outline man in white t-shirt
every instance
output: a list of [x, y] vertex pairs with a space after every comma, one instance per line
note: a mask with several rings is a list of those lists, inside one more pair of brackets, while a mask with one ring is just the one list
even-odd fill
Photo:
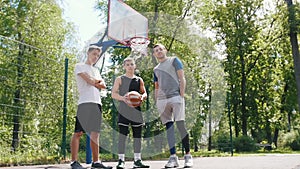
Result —
[[99, 58], [101, 53], [101, 48], [97, 46], [93, 45], [88, 48], [87, 54], [87, 59], [85, 63], [80, 63], [76, 64], [75, 69], [75, 73], [79, 95], [78, 106], [76, 117], [75, 131], [71, 139], [71, 152], [72, 158], [71, 165], [72, 169], [83, 169], [83, 168], [78, 161], [78, 154], [80, 138], [86, 131], [90, 136], [93, 162], [91, 168], [100, 168], [111, 169], [112, 167], [108, 166], [104, 166], [99, 159], [99, 139], [100, 127], [102, 120], [102, 110], [101, 105], [100, 90], [106, 88], [106, 85], [100, 74], [98, 69], [93, 66]]

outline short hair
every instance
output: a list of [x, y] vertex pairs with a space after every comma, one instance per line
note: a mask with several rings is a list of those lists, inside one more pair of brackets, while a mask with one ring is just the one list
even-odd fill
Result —
[[135, 63], [135, 60], [133, 58], [129, 57], [128, 57], [123, 60], [123, 64], [124, 66], [127, 61], [131, 61], [131, 62]]
[[102, 51], [102, 47], [94, 45], [90, 45], [88, 49], [88, 52], [90, 52], [96, 49], [100, 51]]
[[166, 49], [164, 45], [160, 43], [158, 43], [154, 45], [153, 48], [153, 49], [157, 47], [157, 46], [161, 46]]

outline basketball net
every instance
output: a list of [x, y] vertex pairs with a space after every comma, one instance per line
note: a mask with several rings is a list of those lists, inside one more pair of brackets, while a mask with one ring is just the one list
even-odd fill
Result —
[[148, 39], [149, 38], [141, 37], [135, 37], [130, 40], [130, 45], [132, 52], [132, 54], [134, 58], [138, 58], [142, 56], [147, 56], [148, 51], [147, 48], [150, 42]]

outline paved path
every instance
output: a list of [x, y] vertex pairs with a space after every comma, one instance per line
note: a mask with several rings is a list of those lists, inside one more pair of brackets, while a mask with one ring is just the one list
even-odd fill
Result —
[[[289, 154], [291, 155], [283, 154], [272, 154], [268, 155], [262, 155], [260, 156], [256, 155], [251, 156], [227, 157], [210, 157], [194, 158], [194, 169], [300, 169], [300, 154]], [[28, 166], [6, 167], [0, 167], [0, 169], [66, 169], [70, 168], [68, 164], [61, 164], [59, 165], [48, 165]], [[162, 169], [167, 161], [144, 161], [145, 164], [149, 164], [151, 169]], [[126, 164], [126, 169], [131, 169], [133, 164], [130, 160]], [[105, 162], [105, 164], [113, 166], [115, 168], [117, 162]], [[183, 163], [184, 163], [183, 159], [180, 159], [180, 165], [179, 169], [183, 169]], [[91, 166], [85, 164], [83, 166]]]

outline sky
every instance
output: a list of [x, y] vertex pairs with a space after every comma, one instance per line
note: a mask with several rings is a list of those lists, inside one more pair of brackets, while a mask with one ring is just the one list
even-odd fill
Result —
[[[101, 24], [101, 18], [99, 17], [99, 13], [100, 12], [95, 9], [95, 5], [97, 2], [97, 0], [62, 0], [63, 4], [64, 12], [64, 16], [68, 21], [72, 21], [75, 25], [78, 33], [81, 40], [81, 46], [85, 46], [86, 42], [93, 37], [96, 33], [100, 31], [104, 31], [105, 27], [102, 22]], [[294, 0], [294, 2], [300, 2], [300, 0]], [[272, 1], [270, 0], [266, 0], [266, 2]]]
[[79, 36], [81, 40], [81, 45], [84, 45], [86, 41], [87, 41], [95, 35], [99, 30], [103, 29], [103, 24], [101, 24], [101, 19], [99, 16], [99, 11], [98, 11], [94, 8], [97, 1], [98, 0], [64, 0], [63, 2], [64, 14], [67, 20], [72, 22], [75, 24], [77, 31], [78, 29]]

